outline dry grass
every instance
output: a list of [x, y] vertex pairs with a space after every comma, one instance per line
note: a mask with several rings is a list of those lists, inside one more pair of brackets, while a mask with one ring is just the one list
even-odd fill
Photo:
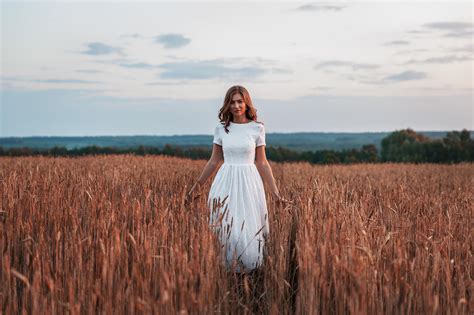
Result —
[[209, 214], [205, 201], [211, 181], [206, 182], [205, 193], [189, 207], [184, 204], [184, 194], [198, 177], [206, 162], [159, 156], [141, 157], [126, 155], [119, 156], [85, 157], [76, 159], [36, 157], [0, 158], [0, 187], [1, 191], [0, 236], [1, 267], [0, 272], [0, 306], [3, 313], [122, 313], [205, 314], [212, 313], [239, 314], [247, 312], [313, 314], [341, 313], [362, 314], [398, 314], [402, 313], [459, 314], [473, 313], [472, 214], [473, 202], [472, 193], [474, 169], [472, 164], [444, 165], [413, 165], [409, 164], [312, 166], [308, 164], [271, 164], [282, 195], [294, 200], [295, 207], [284, 209], [268, 197], [271, 235], [264, 267], [251, 276], [242, 278], [227, 272], [220, 262], [218, 242], [207, 226]]

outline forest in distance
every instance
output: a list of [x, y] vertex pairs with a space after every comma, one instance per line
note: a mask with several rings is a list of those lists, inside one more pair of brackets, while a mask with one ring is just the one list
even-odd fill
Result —
[[[447, 163], [470, 162], [474, 161], [474, 140], [468, 130], [454, 131], [449, 132], [442, 138], [431, 138], [409, 128], [393, 132], [381, 139], [379, 146], [372, 144], [365, 144], [358, 148], [335, 150], [328, 149], [311, 151], [299, 151], [280, 146], [267, 145], [266, 154], [268, 159], [277, 162], [295, 162], [304, 161], [316, 164], [336, 164], [391, 162], [436, 163]], [[19, 147], [4, 148], [0, 145], [0, 156], [28, 156], [35, 155], [58, 156], [77, 156], [105, 154], [164, 155], [182, 157], [193, 159], [209, 159], [212, 150], [207, 147], [184, 147], [177, 145], [166, 144], [163, 148], [143, 145], [123, 148], [112, 146], [102, 147], [95, 145], [80, 148], [68, 149], [64, 147], [41, 148]]]
[[[141, 145], [145, 147], [163, 148], [167, 145], [184, 149], [199, 148], [209, 148], [212, 144], [213, 134], [203, 134], [187, 135], [112, 135], [90, 136], [35, 136], [13, 137], [0, 137], [0, 145], [3, 149], [18, 148], [45, 149], [57, 147], [63, 147], [69, 150], [95, 146], [100, 147], [109, 147], [123, 149], [137, 148]], [[384, 132], [294, 132], [284, 133], [267, 131], [266, 136], [267, 147], [280, 147], [298, 152], [324, 150], [330, 150], [339, 151], [345, 149], [358, 149], [364, 145], [373, 144], [380, 152], [382, 139], [389, 135], [392, 131]], [[415, 131], [431, 139], [441, 139], [454, 130], [436, 131]], [[470, 137], [474, 139], [474, 131], [469, 129]]]

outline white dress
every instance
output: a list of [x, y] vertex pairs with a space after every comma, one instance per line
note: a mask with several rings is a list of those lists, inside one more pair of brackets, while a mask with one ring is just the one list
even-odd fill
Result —
[[213, 231], [217, 233], [224, 253], [226, 265], [229, 269], [236, 258], [236, 271], [241, 272], [242, 268], [248, 271], [260, 266], [263, 262], [265, 241], [269, 233], [269, 224], [266, 200], [263, 182], [255, 164], [255, 150], [257, 146], [265, 145], [265, 129], [263, 124], [253, 121], [247, 123], [231, 123], [228, 127], [229, 133], [225, 133], [224, 126], [220, 123], [215, 127], [213, 143], [222, 145], [224, 162], [217, 172], [212, 183], [207, 201], [211, 212], [209, 223]]

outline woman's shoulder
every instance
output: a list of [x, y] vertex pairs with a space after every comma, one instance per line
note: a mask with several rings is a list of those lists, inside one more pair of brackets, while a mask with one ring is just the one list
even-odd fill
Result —
[[254, 121], [255, 124], [254, 125], [259, 129], [257, 130], [261, 131], [265, 130], [265, 126], [263, 122], [261, 121]]

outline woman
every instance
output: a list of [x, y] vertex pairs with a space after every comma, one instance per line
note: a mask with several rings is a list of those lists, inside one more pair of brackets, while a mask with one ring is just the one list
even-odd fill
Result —
[[265, 129], [263, 123], [257, 121], [257, 115], [248, 91], [243, 86], [233, 86], [226, 93], [223, 105], [219, 112], [220, 123], [216, 127], [214, 131], [213, 148], [211, 157], [197, 181], [186, 195], [189, 202], [194, 191], [199, 189], [219, 166], [220, 162], [224, 162], [218, 171], [211, 186], [207, 202], [211, 212], [209, 224], [218, 235], [221, 243], [225, 249], [226, 266], [235, 266], [237, 272], [252, 271], [263, 263], [264, 245], [269, 233], [268, 215], [263, 181], [270, 187], [271, 192], [278, 202], [289, 202], [280, 196], [271, 168], [266, 158], [265, 149]]

